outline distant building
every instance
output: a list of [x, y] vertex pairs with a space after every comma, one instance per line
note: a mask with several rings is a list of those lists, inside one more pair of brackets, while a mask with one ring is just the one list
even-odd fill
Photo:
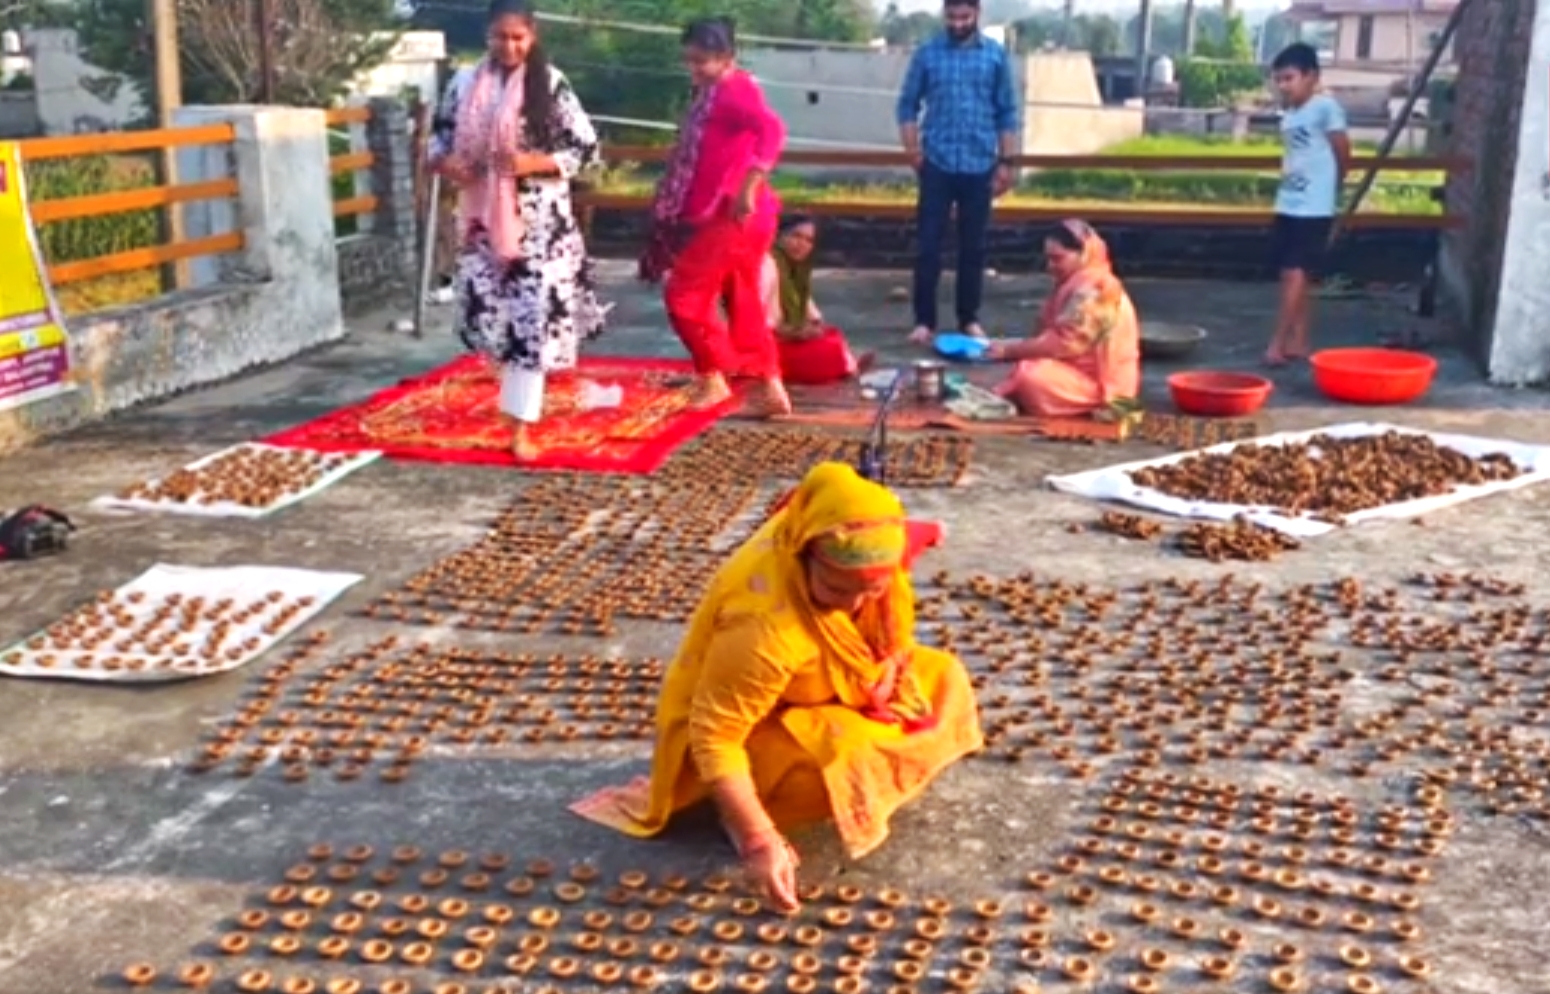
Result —
[[[1300, 26], [1300, 36], [1320, 49], [1332, 69], [1404, 71], [1424, 59], [1460, 0], [1296, 0], [1284, 16]], [[1451, 50], [1445, 54], [1441, 65], [1448, 66], [1454, 62]]]

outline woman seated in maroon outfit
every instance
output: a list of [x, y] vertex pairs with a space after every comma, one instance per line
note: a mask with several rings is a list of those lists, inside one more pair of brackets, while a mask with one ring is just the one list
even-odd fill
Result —
[[760, 289], [768, 322], [775, 332], [783, 379], [791, 383], [815, 385], [838, 381], [862, 373], [874, 357], [869, 353], [856, 358], [851, 352], [841, 331], [827, 324], [811, 293], [817, 227], [810, 217], [799, 215], [783, 220], [775, 245], [765, 260], [760, 278]]

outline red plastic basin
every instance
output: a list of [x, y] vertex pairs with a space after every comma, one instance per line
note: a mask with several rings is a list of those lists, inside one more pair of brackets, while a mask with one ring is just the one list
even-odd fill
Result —
[[1187, 414], [1210, 417], [1237, 417], [1249, 415], [1261, 408], [1273, 390], [1273, 383], [1265, 378], [1248, 374], [1209, 371], [1180, 372], [1170, 376], [1167, 382], [1175, 404], [1180, 411]]
[[1327, 397], [1341, 402], [1366, 405], [1384, 405], [1403, 404], [1416, 400], [1427, 392], [1436, 373], [1437, 361], [1431, 356], [1422, 353], [1380, 348], [1345, 348], [1319, 351], [1310, 357], [1315, 386]]

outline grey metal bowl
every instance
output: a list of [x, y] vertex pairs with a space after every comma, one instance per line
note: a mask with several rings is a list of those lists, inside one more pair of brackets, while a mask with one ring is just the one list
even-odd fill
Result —
[[1186, 356], [1195, 351], [1209, 335], [1203, 327], [1169, 323], [1143, 322], [1140, 334], [1141, 353], [1144, 358], [1157, 359], [1174, 359]]

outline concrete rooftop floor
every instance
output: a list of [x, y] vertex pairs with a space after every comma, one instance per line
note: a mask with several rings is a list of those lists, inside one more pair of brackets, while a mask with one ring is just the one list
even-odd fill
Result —
[[[135, 689], [13, 679], [0, 684], [0, 993], [75, 994], [118, 987], [116, 973], [132, 960], [172, 966], [210, 955], [206, 943], [315, 842], [392, 844], [590, 860], [611, 871], [637, 865], [693, 871], [726, 864], [729, 853], [703, 828], [654, 845], [627, 840], [566, 813], [567, 802], [644, 769], [645, 749], [637, 744], [513, 746], [438, 754], [401, 785], [317, 779], [296, 787], [274, 777], [191, 776], [180, 767], [242, 696], [252, 674], [280, 659], [284, 646], [247, 671], [192, 683]], [[26, 634], [158, 562], [191, 565], [265, 564], [360, 571], [367, 579], [307, 628], [332, 636], [317, 668], [392, 631], [406, 640], [541, 652], [667, 655], [679, 633], [677, 626], [628, 623], [616, 639], [502, 636], [387, 624], [358, 616], [360, 607], [431, 563], [473, 541], [532, 479], [509, 471], [384, 461], [279, 516], [257, 522], [91, 513], [88, 501], [221, 448], [315, 416], [452, 357], [455, 344], [442, 332], [418, 342], [385, 329], [399, 311], [359, 319], [348, 342], [27, 450], [0, 462], [0, 507], [43, 501], [74, 514], [83, 529], [66, 557], [0, 568], [0, 645]], [[1007, 576], [1030, 569], [1044, 577], [1108, 587], [1166, 578], [1214, 579], [1227, 572], [1275, 590], [1352, 575], [1374, 585], [1395, 584], [1418, 570], [1484, 571], [1523, 583], [1536, 610], [1550, 607], [1550, 487], [1529, 488], [1429, 516], [1423, 526], [1378, 523], [1332, 534], [1272, 563], [1217, 567], [1127, 540], [1066, 530], [1097, 515], [1097, 507], [1041, 488], [1043, 477], [1157, 453], [1139, 442], [1117, 449], [991, 438], [978, 442], [971, 478], [954, 491], [909, 491], [912, 513], [947, 521], [951, 540], [924, 568]], [[803, 840], [807, 880], [855, 879], [966, 899], [1017, 892], [1024, 873], [1049, 867], [1090, 815], [1099, 785], [1072, 780], [1038, 762], [1014, 765], [979, 759], [962, 762], [896, 819], [892, 841], [862, 864], [848, 865], [823, 833]], [[1418, 951], [1436, 970], [1425, 983], [1377, 973], [1385, 990], [1447, 994], [1543, 994], [1550, 985], [1542, 947], [1550, 931], [1550, 841], [1534, 823], [1484, 814], [1470, 795], [1453, 798], [1459, 828], [1424, 892]], [[1420, 427], [1550, 444], [1545, 393], [1490, 390], [1462, 359], [1445, 356], [1439, 384], [1424, 404], [1389, 412], [1339, 410], [1320, 401], [1299, 369], [1280, 374], [1267, 428], [1297, 428], [1377, 417]], [[1195, 365], [1252, 368], [1274, 309], [1273, 289], [1265, 285], [1139, 282], [1131, 287], [1146, 319], [1205, 325], [1214, 339]], [[905, 278], [875, 274], [823, 274], [820, 302], [857, 345], [905, 358], [897, 335], [909, 315], [889, 294]], [[1210, 776], [1347, 794], [1365, 809], [1408, 802], [1405, 776], [1352, 779], [1332, 768], [1213, 760]], [[599, 351], [668, 355], [678, 350], [654, 296], [605, 266], [617, 326]], [[1356, 344], [1411, 325], [1396, 303], [1367, 300], [1325, 304], [1316, 333], [1322, 343]], [[991, 283], [987, 321], [1010, 334], [1027, 326], [1040, 281], [1007, 277]], [[1262, 935], [1331, 951], [1338, 938], [1280, 924]], [[1245, 979], [1212, 986], [1177, 975], [1162, 990], [1269, 991]], [[1062, 908], [1055, 931], [1070, 938], [1096, 917]], [[309, 963], [305, 970], [328, 977], [362, 969]], [[1159, 396], [1162, 367], [1148, 371], [1149, 396]], [[1342, 990], [1324, 968], [1315, 990]], [[1107, 974], [1097, 990], [1115, 992], [1120, 971]], [[1047, 976], [1046, 990], [1079, 989]]]

